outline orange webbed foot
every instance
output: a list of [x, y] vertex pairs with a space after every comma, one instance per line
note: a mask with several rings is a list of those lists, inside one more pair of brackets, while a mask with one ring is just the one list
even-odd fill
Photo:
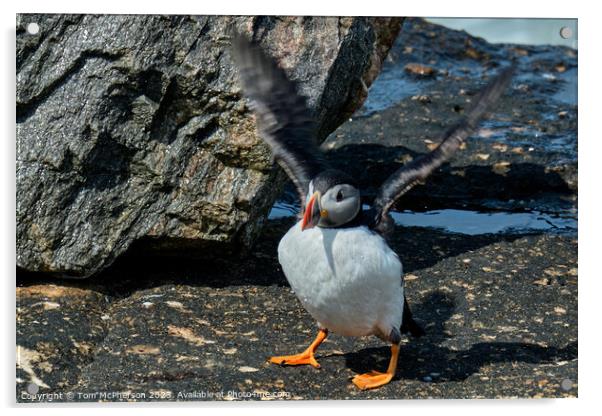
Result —
[[395, 344], [391, 346], [391, 357], [387, 371], [383, 373], [376, 371], [371, 371], [367, 373], [357, 375], [351, 380], [359, 389], [363, 390], [375, 388], [385, 385], [391, 381], [396, 371], [399, 352], [399, 346]]
[[292, 365], [290, 366], [299, 365], [305, 365], [307, 364], [312, 366], [315, 368], [320, 368], [320, 365], [315, 358], [313, 353], [307, 350], [299, 354], [283, 356], [277, 356], [269, 358], [269, 362], [280, 365]]
[[315, 360], [314, 353], [318, 347], [328, 335], [328, 329], [320, 329], [320, 330], [316, 338], [308, 348], [300, 354], [270, 357], [268, 361], [275, 364], [282, 365], [310, 365], [316, 368], [320, 368], [320, 364]]
[[363, 390], [375, 388], [379, 387], [388, 383], [392, 380], [394, 374], [390, 373], [383, 373], [376, 371], [370, 371], [372, 372], [357, 375], [351, 380], [359, 389]]

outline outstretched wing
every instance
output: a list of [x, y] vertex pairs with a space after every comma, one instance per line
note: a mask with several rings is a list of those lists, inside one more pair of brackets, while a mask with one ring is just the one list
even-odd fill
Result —
[[233, 57], [239, 69], [239, 76], [245, 94], [250, 101], [250, 105], [257, 117], [259, 131], [263, 140], [267, 142], [271, 149], [273, 158], [283, 168], [294, 183], [301, 198], [301, 206], [304, 206], [309, 183], [318, 173], [327, 168], [322, 155], [315, 141], [316, 126], [307, 108], [305, 97], [299, 96], [296, 83], [288, 79], [285, 73], [274, 60], [267, 56], [257, 44], [249, 41], [240, 34], [234, 34], [232, 44]]
[[371, 227], [381, 232], [385, 231], [390, 223], [388, 213], [398, 198], [410, 190], [414, 186], [428, 177], [431, 173], [442, 165], [461, 145], [465, 139], [475, 131], [479, 121], [504, 92], [510, 82], [514, 68], [510, 67], [504, 70], [481, 91], [477, 96], [472, 107], [461, 121], [446, 132], [439, 146], [431, 152], [408, 163], [397, 170], [382, 184], [374, 201], [372, 212]]

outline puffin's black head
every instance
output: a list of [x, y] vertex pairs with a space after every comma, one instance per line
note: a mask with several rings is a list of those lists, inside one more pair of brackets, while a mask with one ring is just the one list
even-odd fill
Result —
[[355, 181], [349, 176], [343, 172], [331, 169], [322, 172], [318, 175], [310, 182], [308, 195], [304, 214], [301, 226], [303, 230], [316, 226], [328, 228], [333, 228], [340, 227], [355, 219], [361, 209], [360, 193]]

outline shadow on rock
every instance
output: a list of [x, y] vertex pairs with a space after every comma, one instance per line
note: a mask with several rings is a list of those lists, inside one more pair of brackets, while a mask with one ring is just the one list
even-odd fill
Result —
[[[399, 226], [388, 240], [389, 245], [400, 256], [405, 274], [433, 266], [445, 259], [458, 256], [499, 242], [512, 242], [525, 236], [517, 234], [496, 234], [468, 235], [456, 233], [450, 233], [431, 228], [411, 227], [403, 227]], [[538, 232], [530, 235], [537, 235], [542, 234]]]
[[[127, 253], [121, 257], [111, 266], [102, 272], [88, 279], [81, 280], [59, 279], [43, 274], [19, 271], [17, 277], [17, 286], [23, 286], [38, 284], [56, 284], [96, 290], [107, 295], [119, 298], [126, 297], [136, 290], [151, 288], [169, 284], [180, 284], [194, 286], [219, 288], [238, 285], [281, 286], [289, 286], [277, 258], [277, 249], [279, 241], [294, 223], [294, 217], [270, 221], [252, 251], [246, 256], [221, 256], [217, 252], [213, 260], [176, 257], [142, 255], [134, 250]], [[429, 228], [397, 227], [390, 238], [389, 244], [400, 257], [404, 266], [405, 273], [429, 267], [448, 257], [453, 257], [501, 241], [513, 241], [523, 236], [517, 235], [487, 234], [475, 236], [449, 233]]]
[[[420, 338], [410, 338], [408, 343], [402, 344], [397, 372], [394, 380], [407, 379], [422, 381], [428, 380], [434, 382], [463, 381], [489, 364], [521, 362], [535, 364], [542, 364], [577, 359], [578, 342], [572, 342], [561, 348], [550, 346], [546, 347], [532, 343], [518, 342], [478, 342], [465, 349], [452, 349], [440, 344], [455, 337], [445, 331], [445, 324], [455, 312], [455, 304], [453, 299], [441, 291], [434, 291], [428, 295], [424, 301], [413, 306], [416, 317], [427, 323], [426, 335]], [[345, 354], [346, 367], [359, 374], [375, 370], [381, 371], [386, 368], [390, 355], [390, 348], [386, 346], [374, 348], [368, 348]]]
[[[458, 155], [451, 164], [447, 162], [421, 186], [417, 186], [397, 202], [396, 208], [400, 210], [409, 209], [423, 210], [426, 206], [433, 208], [482, 207], [482, 201], [491, 199], [508, 200], [535, 197], [542, 194], [556, 194], [560, 196], [567, 196], [573, 193], [563, 175], [576, 175], [576, 167], [573, 172], [555, 171], [549, 168], [549, 162], [542, 159], [536, 163], [526, 162], [517, 158], [513, 160], [500, 159], [476, 164], [463, 155]], [[405, 146], [385, 146], [377, 144], [353, 144], [327, 151], [327, 159], [337, 168], [345, 171], [357, 180], [367, 203], [371, 202], [381, 184], [396, 170], [410, 160], [424, 155]], [[490, 149], [485, 149], [480, 151], [489, 157]], [[473, 149], [472, 153], [480, 153]]]

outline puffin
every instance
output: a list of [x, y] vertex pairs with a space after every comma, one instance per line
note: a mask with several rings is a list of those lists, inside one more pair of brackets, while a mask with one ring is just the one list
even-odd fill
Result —
[[370, 208], [364, 210], [358, 184], [350, 175], [329, 166], [318, 146], [316, 138], [316, 124], [307, 105], [306, 98], [299, 93], [297, 83], [288, 78], [284, 70], [256, 42], [239, 33], [233, 33], [231, 53], [237, 68], [241, 89], [255, 115], [260, 136], [268, 144], [274, 161], [280, 165], [294, 184], [299, 196], [302, 215], [278, 243], [278, 259], [286, 278], [299, 301], [317, 323], [318, 332], [314, 341], [303, 351], [297, 354], [269, 357], [268, 362], [289, 366], [308, 365], [321, 368], [315, 357], [316, 350], [330, 332], [349, 337], [375, 336], [390, 345], [391, 353], [389, 364], [384, 372], [376, 370], [354, 376], [351, 382], [361, 390], [377, 388], [391, 382], [396, 372], [402, 335], [422, 336], [425, 332], [414, 319], [405, 296], [402, 264], [398, 255], [386, 242], [394, 224], [389, 212], [399, 198], [413, 187], [422, 182], [451, 156], [476, 129], [480, 120], [503, 93], [511, 80], [513, 67], [504, 69], [476, 95], [471, 106], [460, 121], [444, 133], [438, 146], [432, 151], [405, 164], [390, 175], [380, 187]]

